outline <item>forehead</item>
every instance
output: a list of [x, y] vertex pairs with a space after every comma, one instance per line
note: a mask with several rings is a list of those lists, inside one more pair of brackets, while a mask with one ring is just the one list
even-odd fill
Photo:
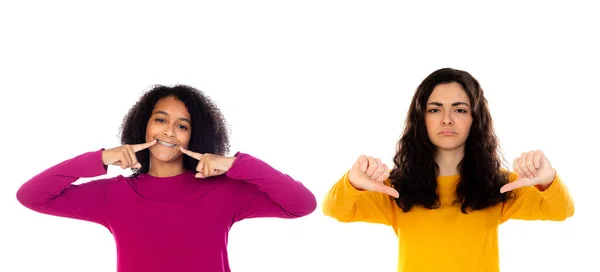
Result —
[[469, 103], [469, 98], [467, 94], [459, 83], [453, 82], [451, 83], [444, 83], [436, 85], [436, 86], [428, 99], [428, 102], [453, 103], [454, 102], [462, 102]]
[[158, 100], [154, 107], [153, 112], [154, 114], [158, 111], [162, 111], [167, 113], [175, 117], [184, 117], [189, 119], [190, 115], [184, 103], [181, 101], [171, 96], [165, 97]]

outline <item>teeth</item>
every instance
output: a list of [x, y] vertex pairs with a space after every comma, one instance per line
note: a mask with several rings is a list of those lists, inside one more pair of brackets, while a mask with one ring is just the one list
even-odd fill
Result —
[[174, 144], [168, 143], [163, 141], [157, 140], [159, 143], [165, 146], [169, 147], [173, 147], [176, 145]]

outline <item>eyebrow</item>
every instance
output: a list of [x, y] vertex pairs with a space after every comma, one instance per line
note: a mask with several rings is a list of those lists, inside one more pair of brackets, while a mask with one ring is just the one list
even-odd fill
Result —
[[[153, 114], [162, 114], [168, 116], [170, 116], [167, 112], [163, 111], [157, 111]], [[182, 117], [181, 117], [177, 119], [184, 121], [185, 121], [191, 124], [191, 121], [189, 119]]]
[[[454, 102], [450, 105], [455, 106], [463, 105], [469, 107], [469, 104], [465, 102]], [[429, 102], [428, 105], [441, 106], [443, 106], [443, 104], [439, 102]]]

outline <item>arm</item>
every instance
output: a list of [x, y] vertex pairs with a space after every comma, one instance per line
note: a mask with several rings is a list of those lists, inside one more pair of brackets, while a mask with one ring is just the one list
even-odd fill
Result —
[[250, 155], [238, 152], [235, 156], [236, 157], [231, 167], [226, 173], [227, 177], [246, 182], [238, 190], [235, 195], [234, 204], [236, 208], [235, 221], [239, 221], [247, 218], [264, 217], [291, 218], [296, 218], [305, 216], [313, 212], [316, 208], [316, 199], [312, 192], [306, 188], [303, 184], [295, 180], [288, 175], [281, 173], [264, 162]]
[[104, 193], [103, 182], [99, 181], [94, 181], [79, 185], [71, 185], [80, 178], [86, 178], [106, 174], [106, 168], [102, 162], [102, 150], [86, 153], [62, 162], [46, 170], [35, 176], [21, 186], [17, 192], [16, 196], [19, 202], [24, 206], [34, 211], [45, 214], [71, 218], [95, 222], [106, 226], [104, 209], [106, 201]]
[[383, 193], [370, 191], [358, 190], [352, 186], [348, 177], [348, 171], [330, 190], [326, 196], [323, 206], [323, 213], [341, 222], [364, 222], [391, 225], [395, 223], [395, 203], [389, 195]]
[[[501, 215], [501, 224], [509, 219], [536, 220], [544, 220], [561, 221], [573, 215], [574, 211], [574, 203], [566, 186], [562, 181], [559, 175], [555, 173], [555, 176], [551, 183], [544, 188], [541, 186], [528, 186], [519, 188], [514, 191], [515, 197], [502, 204]], [[518, 179], [518, 175], [514, 171], [509, 174], [509, 182], [513, 182]]]

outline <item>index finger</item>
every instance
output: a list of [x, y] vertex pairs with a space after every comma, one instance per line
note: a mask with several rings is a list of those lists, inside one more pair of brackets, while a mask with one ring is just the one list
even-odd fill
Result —
[[153, 140], [153, 141], [141, 144], [136, 144], [131, 146], [134, 152], [137, 152], [145, 149], [150, 147], [155, 144], [156, 144], [157, 140]]
[[200, 160], [202, 158], [202, 154], [191, 151], [186, 149], [182, 147], [180, 147], [181, 152], [195, 159]]

